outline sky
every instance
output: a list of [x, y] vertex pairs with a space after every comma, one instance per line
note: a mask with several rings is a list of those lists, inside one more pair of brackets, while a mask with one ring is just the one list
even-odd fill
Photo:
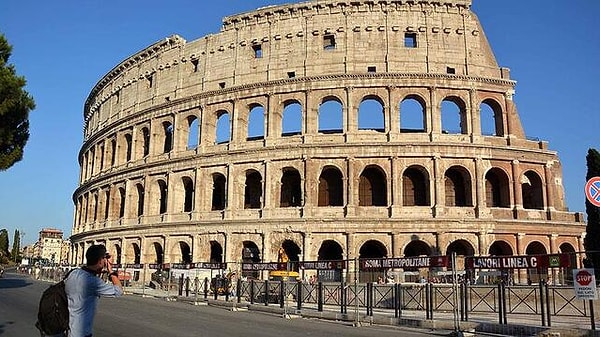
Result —
[[[105, 74], [127, 57], [174, 33], [190, 41], [219, 31], [224, 16], [250, 11], [260, 7], [295, 2], [291, 0], [226, 0], [218, 1], [196, 0], [172, 0], [165, 2], [150, 0], [64, 0], [58, 1], [0, 0], [0, 29], [14, 49], [9, 61], [27, 81], [26, 90], [34, 97], [37, 107], [30, 114], [30, 138], [25, 150], [24, 159], [6, 171], [0, 172], [0, 228], [8, 229], [11, 246], [15, 228], [24, 233], [22, 245], [35, 243], [42, 228], [58, 228], [70, 237], [74, 211], [72, 195], [77, 186], [79, 174], [78, 153], [83, 141], [83, 105], [90, 91]], [[597, 99], [600, 95], [600, 30], [597, 25], [597, 15], [600, 11], [600, 0], [553, 1], [543, 0], [473, 0], [473, 10], [479, 18], [500, 66], [511, 68], [511, 78], [517, 81], [515, 100], [526, 135], [548, 141], [550, 150], [557, 151], [562, 164], [566, 203], [571, 211], [585, 212], [584, 190], [586, 170], [585, 157], [589, 148], [600, 149], [600, 116]]]

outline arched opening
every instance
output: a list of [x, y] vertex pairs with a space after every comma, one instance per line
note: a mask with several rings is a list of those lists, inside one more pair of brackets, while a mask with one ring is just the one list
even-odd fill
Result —
[[219, 144], [229, 143], [231, 139], [231, 134], [230, 117], [227, 111], [222, 110], [217, 113], [217, 120], [215, 134], [216, 143]]
[[281, 180], [280, 203], [280, 207], [296, 207], [301, 206], [302, 202], [302, 198], [301, 179], [300, 173], [294, 168], [284, 168]]
[[359, 104], [358, 115], [358, 130], [374, 130], [380, 132], [385, 132], [385, 115], [384, 106], [379, 97], [373, 96], [368, 96]]
[[216, 241], [210, 241], [210, 258], [209, 262], [212, 263], [223, 263], [223, 249], [220, 243]]
[[144, 188], [142, 184], [136, 184], [137, 196], [137, 215], [138, 217], [143, 215], [144, 213], [144, 205], [145, 193]]
[[[527, 269], [527, 284], [538, 283], [541, 281], [548, 281], [548, 269], [539, 267], [537, 268], [533, 268]], [[547, 254], [547, 250], [543, 244], [537, 241], [532, 241], [534, 242], [529, 243], [526, 249], [526, 255], [543, 255]]]
[[379, 167], [375, 166], [366, 167], [361, 174], [359, 180], [359, 206], [387, 206], [387, 184], [385, 175]]
[[191, 264], [192, 262], [192, 255], [190, 247], [186, 242], [180, 241], [179, 244], [180, 251], [181, 257], [180, 262], [184, 264]]
[[295, 101], [287, 101], [284, 105], [282, 120], [282, 136], [290, 136], [297, 135], [301, 134], [302, 118], [302, 107], [299, 102]]
[[161, 244], [157, 242], [154, 242], [153, 244], [155, 255], [155, 263], [161, 265], [164, 263], [164, 253], [163, 248]]
[[264, 110], [263, 106], [259, 105], [255, 105], [250, 108], [248, 120], [247, 140], [253, 140], [264, 139]]
[[453, 253], [456, 253], [456, 258], [455, 265], [457, 271], [465, 271], [465, 265], [464, 261], [466, 256], [473, 256], [475, 251], [472, 245], [468, 241], [461, 239], [451, 242], [446, 250], [446, 254], [448, 258], [448, 270], [452, 270], [453, 262]]
[[120, 245], [119, 244], [115, 244], [116, 258], [114, 262], [119, 265], [122, 263], [122, 249]]
[[544, 209], [543, 194], [543, 188], [541, 179], [537, 173], [533, 171], [527, 171], [522, 177], [521, 183], [523, 206], [526, 209]]
[[343, 133], [343, 107], [341, 102], [335, 97], [326, 97], [322, 102], [319, 107], [318, 114], [319, 114], [318, 118], [319, 128], [318, 132], [326, 134], [339, 133]]
[[[370, 259], [382, 258], [387, 257], [387, 250], [384, 244], [379, 241], [375, 240], [369, 240], [364, 243], [361, 247], [359, 251], [359, 259], [365, 259], [372, 258]], [[377, 282], [380, 277], [384, 280], [386, 279], [386, 268], [372, 268], [368, 270], [361, 272], [359, 276], [360, 282]]]
[[319, 178], [318, 197], [318, 206], [343, 206], [343, 184], [342, 173], [336, 167], [325, 167], [323, 170]]
[[133, 263], [136, 264], [140, 264], [141, 262], [141, 251], [140, 246], [136, 243], [132, 243], [131, 248], [132, 248], [133, 258]]
[[459, 166], [453, 166], [446, 171], [444, 179], [445, 193], [445, 202], [446, 206], [455, 207], [461, 207], [472, 206], [471, 187], [471, 181], [469, 173], [463, 168]]
[[211, 210], [224, 210], [226, 203], [226, 181], [225, 177], [221, 174], [213, 174], [213, 181]]
[[427, 173], [424, 168], [416, 166], [411, 166], [404, 171], [402, 176], [403, 206], [430, 206], [429, 187], [429, 181]]
[[[408, 243], [404, 249], [403, 254], [406, 257], [413, 257], [432, 256], [432, 248], [428, 244], [423, 241], [417, 239], [413, 239], [412, 241]], [[422, 278], [426, 278], [425, 270], [421, 270], [417, 267], [404, 267], [403, 272], [404, 282], [420, 282]], [[403, 281], [401, 277], [399, 281]]]
[[467, 134], [466, 111], [466, 107], [464, 102], [458, 97], [451, 96], [444, 99], [441, 104], [441, 113], [442, 133], [447, 134]]
[[503, 241], [494, 241], [492, 245], [490, 247], [488, 251], [488, 255], [493, 256], [508, 256], [513, 255], [513, 251], [511, 247], [507, 242]]
[[128, 162], [132, 160], [132, 135], [130, 134], [125, 134], [124, 138], [125, 138], [126, 145], [125, 152], [126, 162]]
[[119, 219], [121, 219], [124, 217], [125, 213], [125, 208], [126, 194], [125, 189], [121, 187], [120, 189], [119, 187], [119, 205], [118, 210], [119, 208]]
[[182, 179], [182, 183], [184, 190], [184, 198], [183, 211], [186, 212], [190, 212], [193, 210], [194, 206], [194, 195], [195, 193], [194, 184], [191, 178], [187, 177], [183, 177]]
[[495, 100], [491, 99], [486, 99], [481, 103], [480, 108], [480, 113], [481, 131], [482, 135], [487, 136], [504, 136], [503, 125], [502, 107]]
[[198, 119], [197, 117], [192, 115], [187, 118], [188, 130], [187, 145], [187, 149], [195, 149], [198, 147], [200, 138], [200, 131]]
[[[257, 246], [254, 242], [250, 241], [244, 241], [242, 251], [242, 263], [259, 263], [261, 260], [260, 252]], [[242, 271], [242, 276], [257, 279], [259, 278], [260, 272], [258, 271]]]
[[577, 261], [577, 256], [576, 252], [574, 248], [571, 244], [567, 243], [562, 243], [559, 247], [559, 252], [562, 254], [568, 254], [570, 263], [569, 267], [561, 268], [560, 273], [559, 280], [562, 285], [573, 285], [573, 270], [578, 268]]
[[[321, 245], [318, 252], [318, 261], [340, 261], [344, 260], [343, 255], [343, 250], [341, 246], [336, 241], [332, 240], [324, 240]], [[337, 282], [341, 281], [342, 277], [342, 269], [333, 269], [331, 270], [319, 270], [317, 274], [317, 280], [324, 282]]]
[[425, 104], [420, 97], [411, 95], [404, 98], [400, 104], [400, 108], [399, 112], [400, 116], [400, 133], [409, 133], [426, 132], [426, 119]]
[[166, 121], [161, 125], [163, 125], [164, 133], [164, 140], [163, 153], [170, 153], [173, 148], [173, 126], [171, 122]]
[[136, 157], [141, 158], [148, 156], [150, 152], [150, 132], [148, 128], [144, 127], [139, 131], [138, 135], [139, 137], [137, 141], [136, 139], [136, 146], [137, 148], [136, 153]]
[[244, 199], [244, 209], [261, 209], [262, 189], [262, 178], [259, 172], [253, 170], [249, 170], [246, 174], [245, 190]]
[[498, 168], [491, 168], [486, 174], [485, 179], [486, 199], [486, 203], [487, 207], [501, 207], [505, 208], [510, 207], [509, 183], [507, 174], [502, 170]]
[[158, 180], [157, 185], [158, 183], [159, 195], [159, 214], [163, 214], [167, 213], [167, 200], [168, 194], [167, 183], [163, 180]]

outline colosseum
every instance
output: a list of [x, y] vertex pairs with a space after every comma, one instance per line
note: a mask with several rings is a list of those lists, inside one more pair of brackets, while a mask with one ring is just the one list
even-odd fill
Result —
[[[169, 36], [128, 57], [107, 73], [92, 89], [84, 105], [84, 141], [79, 154], [80, 172], [79, 186], [74, 193], [75, 215], [72, 232], [72, 263], [83, 263], [86, 247], [101, 242], [117, 254], [117, 264], [142, 264], [152, 272], [156, 264], [210, 262], [226, 263], [239, 270], [240, 262], [276, 262], [281, 248], [292, 261], [352, 260], [362, 258], [451, 255], [520, 255], [582, 252], [585, 229], [582, 213], [569, 212], [565, 201], [560, 160], [547, 142], [526, 137], [513, 98], [516, 84], [508, 69], [499, 66], [469, 0], [417, 1], [318, 0], [263, 8], [224, 18], [220, 31], [189, 42], [177, 35]], [[529, 276], [519, 271], [518, 282]]]

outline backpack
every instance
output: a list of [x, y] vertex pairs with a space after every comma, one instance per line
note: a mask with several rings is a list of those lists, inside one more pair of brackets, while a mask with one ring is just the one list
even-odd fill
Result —
[[68, 277], [72, 270], [70, 270], [60, 282], [50, 286], [43, 292], [39, 303], [38, 314], [38, 319], [35, 325], [42, 335], [55, 335], [67, 331], [69, 327], [69, 318], [68, 301], [65, 289], [65, 284], [64, 280]]

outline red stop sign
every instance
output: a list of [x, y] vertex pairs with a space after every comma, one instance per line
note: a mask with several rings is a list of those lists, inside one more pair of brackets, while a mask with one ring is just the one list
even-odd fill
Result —
[[581, 285], [586, 286], [587, 286], [591, 283], [592, 277], [592, 275], [588, 272], [586, 270], [582, 270], [576, 273], [576, 282]]

